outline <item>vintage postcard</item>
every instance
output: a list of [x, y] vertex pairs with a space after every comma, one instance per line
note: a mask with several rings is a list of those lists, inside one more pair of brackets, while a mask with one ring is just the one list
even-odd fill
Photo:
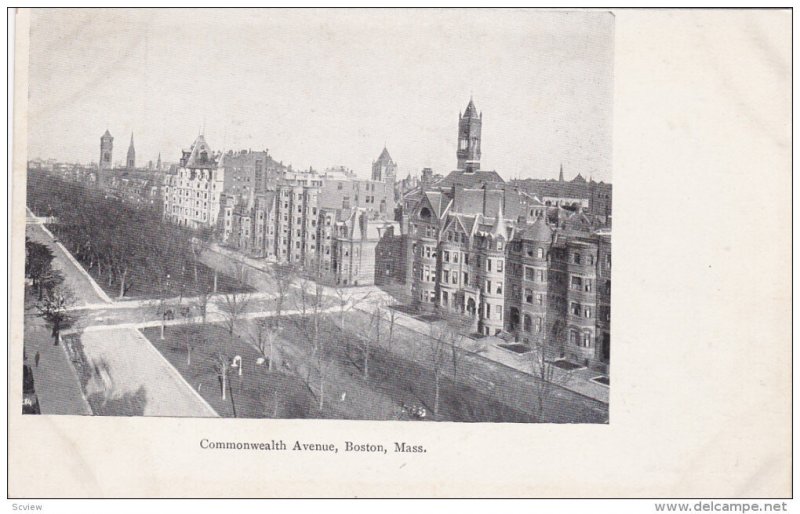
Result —
[[[631, 363], [653, 340], [631, 328], [648, 324], [626, 307], [646, 297], [630, 288], [645, 241], [619, 237], [615, 224], [647, 223], [648, 211], [631, 212], [641, 178], [630, 179], [616, 198], [629, 207], [615, 217], [616, 153], [639, 134], [620, 130], [616, 116], [631, 117], [620, 97], [620, 51], [630, 58], [630, 38], [620, 47], [618, 14], [604, 10], [507, 10], [31, 9], [16, 13], [14, 201], [12, 290], [14, 311], [9, 368], [11, 475], [30, 476], [43, 458], [55, 467], [46, 481], [11, 480], [11, 496], [567, 496], [646, 495], [648, 480], [612, 487], [595, 463], [581, 488], [569, 486], [582, 460], [619, 446], [647, 416], [633, 408], [644, 367], [669, 366], [663, 361]], [[211, 486], [213, 468], [238, 463], [244, 466]], [[240, 479], [245, 470], [275, 467], [266, 481]], [[464, 465], [468, 476], [424, 478], [444, 469]], [[507, 473], [481, 475], [471, 454]], [[677, 208], [695, 198], [658, 199]], [[47, 453], [36, 447], [44, 437], [57, 446]], [[299, 477], [304, 466], [320, 470], [314, 477]], [[699, 340], [672, 342], [678, 347], [706, 344]], [[764, 17], [782, 28], [785, 16]], [[682, 479], [674, 477], [667, 487], [678, 490]], [[785, 352], [790, 340], [772, 340]], [[612, 240], [621, 256], [612, 261]]]

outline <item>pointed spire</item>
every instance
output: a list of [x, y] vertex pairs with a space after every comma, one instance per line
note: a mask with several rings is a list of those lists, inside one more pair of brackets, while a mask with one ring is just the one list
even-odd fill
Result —
[[467, 107], [464, 113], [464, 117], [479, 117], [478, 112], [474, 104], [474, 102], [472, 96], [471, 96]]
[[559, 182], [563, 182], [564, 181], [563, 168], [563, 163], [561, 163], [560, 168], [559, 178]]
[[503, 213], [502, 204], [502, 198], [499, 203], [495, 221], [491, 231], [492, 236], [495, 237], [501, 236], [505, 239], [507, 236], [506, 226]]
[[134, 145], [134, 133], [132, 132], [131, 134], [130, 147], [133, 147]]

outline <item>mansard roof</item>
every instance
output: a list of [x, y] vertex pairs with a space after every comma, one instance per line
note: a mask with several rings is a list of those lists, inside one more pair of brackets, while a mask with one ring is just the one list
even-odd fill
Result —
[[[202, 168], [213, 167], [217, 164], [209, 146], [205, 140], [203, 135], [199, 135], [190, 149], [190, 155], [186, 163], [186, 167], [193, 168]], [[205, 151], [206, 156], [204, 161], [202, 154]]]

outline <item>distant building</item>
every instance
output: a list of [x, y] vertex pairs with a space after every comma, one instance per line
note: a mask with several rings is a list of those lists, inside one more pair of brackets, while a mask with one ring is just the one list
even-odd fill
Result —
[[397, 177], [397, 165], [392, 159], [386, 147], [384, 147], [377, 160], [372, 162], [372, 180], [378, 182], [384, 182], [390, 185], [391, 196], [388, 199], [392, 207], [397, 197], [396, 187]]
[[215, 227], [220, 210], [220, 197], [223, 192], [224, 178], [224, 167], [221, 171], [218, 166], [219, 155], [213, 154], [203, 135], [199, 135], [188, 150], [183, 150], [180, 162], [174, 174], [168, 174], [165, 178], [163, 197], [163, 215], [164, 219], [176, 224], [196, 229], [207, 227]]
[[564, 181], [563, 166], [560, 171], [558, 180], [530, 179], [513, 181], [514, 183], [531, 195], [540, 198], [548, 206], [577, 207], [585, 210], [592, 216], [611, 219], [612, 213], [612, 184], [603, 182], [588, 181], [579, 173], [570, 181]]

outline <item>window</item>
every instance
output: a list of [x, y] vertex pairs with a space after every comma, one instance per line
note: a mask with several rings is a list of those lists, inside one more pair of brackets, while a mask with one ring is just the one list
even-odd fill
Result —
[[448, 283], [449, 281], [449, 271], [447, 270], [443, 270], [442, 272], [443, 282]]
[[503, 318], [503, 313], [502, 309], [497, 309], [497, 318], [498, 320], [502, 320]]
[[577, 276], [572, 276], [571, 279], [571, 289], [575, 290], [580, 291], [583, 289], [582, 285], [582, 278]]
[[579, 335], [577, 331], [571, 329], [570, 334], [570, 343], [575, 345], [579, 345]]
[[486, 319], [490, 319], [491, 315], [491, 307], [489, 303], [485, 304], [485, 317]]
[[544, 249], [540, 247], [541, 248], [537, 248], [537, 258], [542, 259], [544, 256]]
[[587, 292], [591, 292], [592, 290], [592, 284], [591, 280], [587, 279], [584, 285], [584, 291]]
[[534, 269], [529, 267], [525, 267], [525, 280], [532, 281], [534, 281]]
[[498, 260], [497, 265], [497, 271], [498, 273], [502, 273], [503, 271], [504, 260]]
[[541, 333], [542, 329], [542, 319], [538, 317], [535, 320], [535, 332], [537, 333]]
[[464, 286], [468, 286], [469, 284], [469, 274], [465, 272], [463, 274], [463, 282]]
[[583, 347], [588, 348], [591, 346], [591, 336], [589, 333], [585, 333], [583, 337]]
[[498, 282], [496, 290], [496, 294], [500, 295], [503, 291], [503, 284]]
[[486, 280], [486, 291], [487, 293], [491, 293], [491, 281]]
[[443, 253], [443, 257], [444, 261], [449, 263], [450, 261], [450, 252], [448, 251], [444, 251]]
[[526, 303], [531, 304], [533, 304], [533, 294], [532, 289], [526, 287], [525, 292], [525, 299]]
[[579, 303], [573, 302], [572, 301], [570, 310], [573, 315], [580, 316], [581, 314], [581, 307]]
[[531, 330], [531, 319], [530, 315], [525, 314], [527, 315], [524, 315], [523, 327], [525, 332], [530, 332]]
[[532, 246], [530, 245], [526, 245], [526, 252], [528, 257], [533, 257], [534, 253], [534, 250]]
[[464, 263], [465, 265], [469, 265], [469, 254], [464, 253]]
[[585, 317], [586, 318], [590, 318], [592, 317], [592, 313], [590, 308], [586, 308], [584, 313]]
[[580, 253], [577, 253], [577, 252], [573, 254], [573, 263], [576, 264], [581, 264], [581, 257]]
[[459, 257], [458, 259], [459, 254], [458, 252], [454, 252], [452, 258], [452, 262], [454, 263], [458, 263], [459, 259]]
[[497, 241], [496, 248], [499, 252], [500, 251], [503, 249], [503, 242], [501, 241]]
[[452, 277], [452, 284], [457, 284], [457, 272], [453, 272]]
[[448, 293], [447, 291], [443, 291], [442, 294], [442, 305], [445, 306], [449, 305], [449, 300]]
[[589, 254], [588, 257], [588, 264], [590, 265], [594, 265], [594, 256], [593, 254]]
[[487, 259], [486, 261], [487, 265], [487, 271], [491, 271], [492, 269], [492, 261], [491, 259]]
[[539, 306], [543, 305], [543, 295], [541, 294], [537, 294], [536, 297], [536, 302]]

